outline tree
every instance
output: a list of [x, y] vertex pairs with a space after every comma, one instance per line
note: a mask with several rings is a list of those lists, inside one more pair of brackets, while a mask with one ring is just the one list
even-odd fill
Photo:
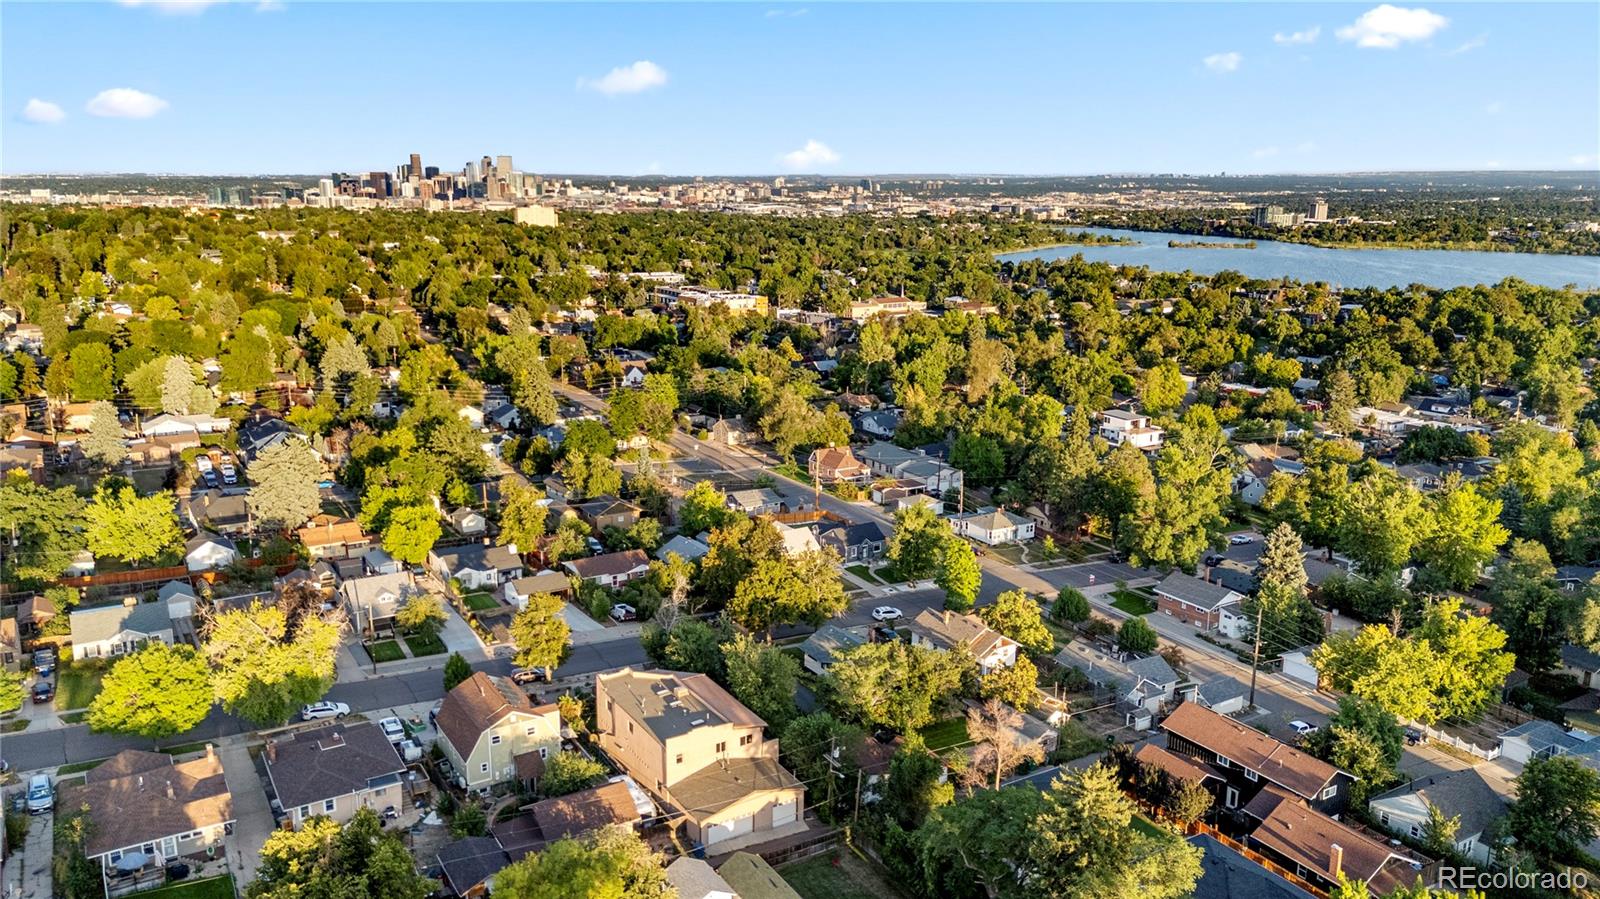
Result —
[[1231, 494], [1232, 478], [1229, 466], [1232, 456], [1227, 437], [1214, 421], [1186, 420], [1175, 436], [1162, 447], [1150, 469], [1154, 477], [1154, 489], [1142, 489], [1133, 496], [1131, 517], [1123, 520], [1119, 541], [1138, 564], [1181, 567], [1192, 571], [1204, 549], [1216, 543], [1228, 522], [1224, 511]]
[[85, 531], [89, 547], [96, 555], [114, 557], [130, 563], [156, 558], [180, 544], [183, 539], [175, 518], [176, 499], [170, 491], [160, 491], [141, 498], [130, 484], [114, 485], [109, 481], [102, 481], [96, 492], [95, 500], [86, 509], [87, 526]]
[[1505, 820], [1506, 832], [1516, 840], [1517, 846], [1547, 864], [1575, 861], [1580, 850], [1600, 833], [1600, 775], [1570, 756], [1533, 757], [1515, 780], [1516, 799], [1509, 807]]
[[585, 498], [617, 493], [621, 486], [621, 480], [612, 459], [616, 451], [616, 439], [602, 423], [590, 420], [581, 420], [570, 423], [561, 448], [563, 458], [561, 468], [569, 486]]
[[934, 573], [946, 548], [948, 537], [952, 535], [949, 524], [939, 517], [926, 505], [919, 504], [896, 511], [894, 532], [889, 540], [886, 556], [894, 565], [897, 575], [908, 580], [925, 579]]
[[1353, 483], [1343, 497], [1337, 528], [1337, 546], [1354, 560], [1363, 574], [1370, 578], [1382, 577], [1397, 571], [1410, 560], [1413, 549], [1426, 534], [1428, 520], [1419, 491], [1407, 481], [1387, 471], [1373, 470]]
[[1189, 388], [1176, 361], [1168, 360], [1146, 370], [1141, 377], [1139, 393], [1141, 405], [1146, 412], [1152, 415], [1162, 415], [1178, 410]]
[[[112, 354], [107, 344], [95, 342], [81, 343], [72, 349], [67, 365], [70, 376], [69, 388], [73, 398], [80, 401], [112, 400], [115, 396], [114, 370]], [[52, 364], [50, 371], [54, 373], [57, 364]]]
[[999, 790], [1002, 777], [1026, 763], [1038, 764], [1044, 757], [1043, 749], [1037, 744], [1021, 737], [1022, 714], [999, 699], [989, 698], [976, 708], [969, 708], [966, 715], [968, 736], [976, 745], [966, 776], [972, 785], [992, 782], [992, 789]]
[[662, 660], [663, 666], [675, 670], [708, 674], [719, 681], [723, 679], [724, 663], [721, 644], [730, 638], [727, 632], [699, 619], [687, 618], [678, 622], [667, 637]]
[[1511, 533], [1499, 523], [1503, 507], [1501, 500], [1486, 497], [1472, 484], [1464, 482], [1457, 472], [1447, 474], [1443, 487], [1428, 499], [1432, 519], [1428, 534], [1417, 547], [1417, 557], [1427, 571], [1437, 576], [1454, 589], [1465, 590], [1475, 585], [1483, 566], [1492, 561]]
[[546, 797], [557, 797], [588, 789], [604, 781], [609, 771], [603, 764], [580, 753], [561, 751], [550, 758], [546, 765], [545, 772], [539, 783], [540, 793]]
[[954, 801], [954, 783], [940, 779], [944, 772], [944, 766], [938, 755], [928, 751], [921, 737], [911, 733], [890, 760], [889, 776], [884, 795], [885, 803], [900, 825], [910, 831], [919, 828], [931, 812]]
[[1013, 665], [998, 667], [980, 678], [978, 696], [1000, 700], [1023, 711], [1031, 710], [1038, 703], [1038, 671], [1032, 660], [1021, 655]]
[[996, 631], [1016, 641], [1030, 652], [1042, 655], [1051, 653], [1054, 648], [1054, 637], [1042, 621], [1039, 603], [1021, 589], [1001, 593], [994, 603], [981, 609], [978, 614], [983, 621]]
[[501, 481], [502, 507], [500, 517], [500, 533], [497, 539], [500, 545], [512, 545], [529, 552], [537, 548], [546, 533], [549, 514], [547, 507], [542, 504], [545, 499], [544, 492], [518, 478], [508, 476]]
[[1263, 552], [1256, 569], [1257, 592], [1244, 603], [1243, 612], [1253, 628], [1259, 616], [1261, 649], [1268, 658], [1289, 650], [1321, 642], [1324, 630], [1322, 617], [1307, 597], [1307, 581], [1300, 537], [1287, 522], [1281, 522], [1268, 534]]
[[964, 678], [974, 668], [970, 656], [894, 641], [866, 644], [841, 652], [826, 676], [832, 688], [834, 705], [842, 714], [869, 725], [882, 725], [906, 734], [933, 721], [936, 711], [959, 690]]
[[25, 692], [21, 673], [0, 668], [0, 711], [9, 712], [20, 708], [24, 698]]
[[172, 646], [155, 641], [116, 662], [103, 679], [101, 690], [94, 698], [87, 719], [92, 730], [136, 735], [156, 740], [186, 732], [202, 722], [214, 702], [207, 663], [188, 646]]
[[88, 430], [80, 442], [81, 449], [89, 459], [102, 466], [109, 467], [120, 462], [126, 457], [127, 451], [122, 428], [114, 404], [101, 400], [92, 404]]
[[428, 553], [443, 534], [438, 515], [431, 506], [418, 503], [397, 506], [389, 513], [387, 523], [382, 531], [382, 543], [385, 550], [395, 559], [413, 565], [421, 564], [427, 557]]
[[1117, 632], [1117, 645], [1122, 651], [1136, 653], [1150, 653], [1155, 651], [1158, 645], [1158, 638], [1154, 629], [1140, 617], [1132, 617], [1123, 622]]
[[363, 807], [343, 826], [325, 816], [313, 816], [297, 830], [274, 830], [261, 849], [257, 878], [243, 891], [247, 899], [292, 899], [296, 897], [377, 896], [395, 899], [425, 899], [439, 884], [420, 875], [398, 832], [385, 829], [375, 810]]
[[[321, 497], [317, 485], [323, 478], [322, 465], [310, 447], [296, 441], [287, 441], [265, 449], [251, 464], [249, 474], [254, 486], [248, 497], [251, 512], [258, 519], [284, 529], [298, 528], [321, 510]], [[393, 554], [385, 540], [385, 547]]]
[[775, 732], [781, 732], [796, 715], [795, 697], [797, 692], [800, 663], [776, 647], [758, 642], [749, 635], [741, 633], [722, 646], [726, 670], [726, 681], [731, 693], [759, 717]]
[[213, 669], [212, 685], [224, 710], [262, 726], [283, 724], [300, 705], [320, 699], [335, 680], [335, 662], [346, 620], [337, 609], [321, 612], [322, 599], [316, 590], [291, 588], [272, 606], [253, 601], [248, 608], [215, 613], [204, 630], [203, 654]]
[[1091, 612], [1088, 599], [1078, 590], [1070, 586], [1063, 586], [1051, 608], [1050, 616], [1054, 621], [1080, 623], [1089, 619]]
[[395, 612], [395, 624], [407, 633], [430, 637], [435, 636], [448, 620], [443, 601], [437, 594], [422, 592], [412, 594]]
[[1506, 632], [1485, 617], [1463, 612], [1460, 599], [1448, 598], [1429, 603], [1421, 622], [1409, 637], [1428, 644], [1437, 660], [1432, 690], [1441, 718], [1476, 720], [1490, 706], [1497, 702], [1504, 682], [1514, 668], [1515, 655], [1505, 650], [1508, 640]]
[[450, 821], [450, 835], [455, 838], [476, 837], [486, 836], [488, 829], [487, 817], [481, 805], [470, 799], [458, 805]]
[[788, 559], [761, 559], [739, 583], [728, 606], [728, 614], [742, 626], [753, 631], [767, 631], [779, 624], [803, 622], [815, 626], [843, 612], [849, 604], [837, 575], [838, 557], [834, 550], [826, 548], [820, 551], [808, 551]]
[[473, 670], [465, 658], [458, 652], [452, 652], [445, 664], [443, 673], [444, 683], [444, 689], [448, 692], [472, 676]]
[[1393, 713], [1377, 703], [1354, 696], [1344, 696], [1339, 698], [1338, 709], [1327, 726], [1307, 737], [1305, 748], [1313, 754], [1356, 776], [1359, 780], [1351, 787], [1358, 803], [1380, 792], [1399, 777], [1398, 767], [1404, 748], [1404, 733]]
[[10, 536], [11, 550], [3, 561], [8, 575], [20, 581], [35, 583], [54, 580], [67, 570], [75, 557], [85, 546], [82, 528], [84, 502], [71, 487], [52, 489], [37, 485], [20, 472], [15, 471], [0, 477], [0, 532]]
[[1443, 812], [1438, 805], [1428, 801], [1427, 806], [1428, 816], [1422, 826], [1422, 839], [1425, 846], [1432, 852], [1441, 856], [1447, 856], [1456, 851], [1457, 837], [1461, 821], [1460, 815], [1450, 816]]
[[495, 893], [519, 899], [569, 899], [573, 897], [591, 897], [595, 899], [675, 899], [677, 892], [667, 881], [663, 858], [649, 848], [635, 832], [623, 825], [608, 825], [578, 838], [564, 838], [501, 869], [495, 876]]
[[1552, 669], [1558, 662], [1561, 643], [1577, 622], [1579, 610], [1576, 597], [1561, 591], [1554, 582], [1555, 569], [1544, 546], [1530, 540], [1517, 540], [1512, 543], [1507, 559], [1498, 565], [1488, 591], [1492, 620], [1506, 631], [1509, 647], [1525, 671], [1536, 673]]
[[972, 546], [952, 533], [945, 537], [940, 550], [935, 584], [946, 593], [945, 608], [956, 611], [967, 611], [973, 607], [981, 584], [981, 570]]
[[699, 481], [685, 495], [678, 513], [680, 532], [691, 535], [710, 532], [732, 524], [741, 516], [727, 506], [726, 496], [711, 481]]
[[527, 669], [543, 669], [546, 681], [551, 680], [554, 668], [561, 664], [569, 649], [570, 627], [559, 614], [564, 604], [560, 598], [550, 594], [536, 594], [528, 598], [526, 606], [512, 620], [510, 631], [513, 642], [517, 649], [513, 659], [517, 667]]
[[161, 387], [161, 407], [163, 412], [174, 415], [185, 415], [190, 414], [196, 386], [192, 365], [183, 356], [168, 356], [163, 364]]

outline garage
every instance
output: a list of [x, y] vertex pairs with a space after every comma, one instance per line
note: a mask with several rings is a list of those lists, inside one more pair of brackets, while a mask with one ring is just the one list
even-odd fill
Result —
[[730, 821], [714, 824], [708, 827], [706, 831], [705, 844], [710, 845], [743, 835], [751, 833], [753, 829], [753, 817], [748, 815]]
[[793, 822], [796, 817], [797, 803], [792, 799], [784, 802], [775, 803], [772, 808], [772, 824], [774, 828], [786, 825]]

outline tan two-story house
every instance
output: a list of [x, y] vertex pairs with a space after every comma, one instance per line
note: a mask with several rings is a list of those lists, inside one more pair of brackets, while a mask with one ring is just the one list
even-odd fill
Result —
[[778, 762], [778, 741], [764, 738], [765, 722], [704, 674], [625, 669], [596, 677], [596, 712], [599, 744], [634, 780], [678, 808], [686, 817], [690, 836], [709, 848], [754, 833], [785, 827], [801, 820], [804, 786]]
[[388, 808], [402, 809], [404, 764], [379, 726], [368, 722], [348, 724], [338, 724], [301, 731], [286, 739], [269, 739], [264, 749], [269, 783], [287, 818], [296, 830], [311, 817], [326, 816], [338, 822], [347, 821], [365, 806], [381, 813]]
[[477, 672], [450, 691], [442, 702], [435, 721], [443, 738], [438, 744], [464, 780], [467, 790], [488, 790], [494, 785], [518, 779], [536, 779], [542, 774], [544, 761], [559, 750], [561, 722], [556, 704], [535, 705], [524, 691], [509, 679]]

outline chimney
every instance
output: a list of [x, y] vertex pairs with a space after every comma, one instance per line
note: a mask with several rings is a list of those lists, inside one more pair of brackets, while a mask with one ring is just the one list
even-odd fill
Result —
[[276, 740], [267, 740], [265, 748], [265, 752], [269, 763], [276, 763]]
[[214, 744], [208, 742], [205, 746], [205, 756], [207, 760], [214, 760], [215, 758]]
[[950, 610], [946, 609], [942, 611], [942, 619], [945, 624], [949, 624], [950, 620], [951, 614]]
[[1342, 847], [1336, 843], [1330, 844], [1330, 863], [1331, 873], [1336, 880], [1342, 871], [1343, 851]]
[[175, 792], [172, 783], [169, 778], [166, 782], [166, 795], [169, 800], [175, 800]]

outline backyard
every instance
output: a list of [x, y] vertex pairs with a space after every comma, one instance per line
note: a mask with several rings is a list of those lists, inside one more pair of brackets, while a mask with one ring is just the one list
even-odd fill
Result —
[[233, 878], [226, 874], [219, 877], [176, 883], [153, 890], [139, 893], [140, 899], [234, 899], [235, 893]]
[[486, 611], [496, 608], [500, 603], [488, 592], [471, 592], [461, 598], [467, 608], [473, 611]]
[[862, 859], [847, 849], [840, 849], [785, 866], [777, 870], [785, 881], [805, 899], [892, 899], [901, 895], [877, 866]]
[[928, 749], [937, 752], [967, 742], [969, 738], [965, 717], [956, 717], [933, 723], [921, 728], [920, 732]]
[[97, 665], [81, 663], [72, 663], [61, 666], [57, 673], [57, 692], [55, 698], [55, 708], [60, 711], [86, 709], [100, 691], [104, 669]]

